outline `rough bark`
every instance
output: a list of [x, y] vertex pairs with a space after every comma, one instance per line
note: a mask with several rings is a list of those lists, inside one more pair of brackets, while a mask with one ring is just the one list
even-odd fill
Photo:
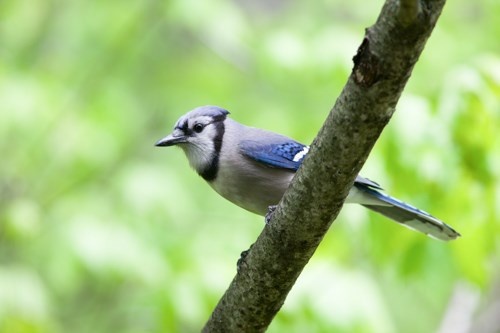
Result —
[[445, 0], [387, 0], [375, 24], [366, 30], [365, 36], [354, 58], [354, 67], [348, 81], [312, 145], [309, 153], [274, 213], [270, 222], [264, 229], [253, 246], [240, 261], [238, 272], [204, 327], [203, 332], [264, 332], [283, 304], [288, 293], [339, 212], [354, 180], [383, 129], [390, 119], [405, 85], [444, 6]]

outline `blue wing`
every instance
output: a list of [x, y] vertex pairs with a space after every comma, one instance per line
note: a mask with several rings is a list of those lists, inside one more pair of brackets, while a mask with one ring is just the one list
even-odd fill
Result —
[[249, 140], [243, 140], [239, 145], [241, 153], [245, 156], [271, 167], [287, 169], [295, 172], [298, 169], [309, 150], [309, 146], [293, 141], [275, 144], [263, 144], [260, 142]]
[[[297, 171], [306, 155], [309, 151], [309, 146], [307, 146], [292, 140], [283, 143], [273, 144], [263, 144], [259, 142], [251, 140], [242, 140], [239, 145], [241, 153], [245, 156], [271, 167], [287, 169], [293, 171]], [[358, 175], [355, 181], [356, 186], [365, 187], [369, 189], [377, 189], [382, 190], [379, 184], [368, 179]]]

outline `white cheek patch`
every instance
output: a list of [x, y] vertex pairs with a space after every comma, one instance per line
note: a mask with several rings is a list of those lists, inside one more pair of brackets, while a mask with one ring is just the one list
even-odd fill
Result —
[[198, 134], [200, 141], [203, 140], [204, 144], [208, 145], [211, 144], [213, 145], [213, 141], [217, 133], [215, 126], [212, 124], [210, 124], [205, 127], [202, 133]]
[[294, 156], [293, 161], [296, 162], [300, 161], [309, 151], [309, 146], [305, 146], [303, 149]]
[[212, 159], [212, 151], [209, 146], [197, 145], [184, 145], [180, 147], [184, 148], [184, 150], [190, 164], [196, 171], [200, 171], [204, 169], [208, 165]]
[[[198, 133], [193, 136], [189, 138], [188, 144], [181, 145], [185, 152], [190, 164], [195, 170], [199, 172], [205, 169], [212, 161], [214, 157], [215, 152], [214, 143], [214, 137], [217, 135], [215, 127], [211, 124], [208, 124], [201, 133]], [[205, 117], [198, 117], [196, 122], [200, 123], [200, 119]]]

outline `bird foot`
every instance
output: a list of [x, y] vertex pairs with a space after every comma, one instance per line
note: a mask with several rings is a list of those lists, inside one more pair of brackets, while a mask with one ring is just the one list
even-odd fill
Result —
[[268, 225], [269, 225], [270, 222], [274, 212], [276, 210], [277, 206], [278, 205], [273, 205], [268, 207], [268, 211], [265, 216], [265, 224]]

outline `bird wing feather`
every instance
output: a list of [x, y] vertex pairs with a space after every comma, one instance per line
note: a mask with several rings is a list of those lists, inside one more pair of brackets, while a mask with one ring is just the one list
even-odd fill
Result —
[[290, 141], [276, 144], [267, 144], [252, 140], [244, 140], [239, 143], [240, 152], [245, 156], [263, 164], [269, 167], [280, 168], [295, 171], [299, 168], [309, 148], [307, 146], [294, 141]]

